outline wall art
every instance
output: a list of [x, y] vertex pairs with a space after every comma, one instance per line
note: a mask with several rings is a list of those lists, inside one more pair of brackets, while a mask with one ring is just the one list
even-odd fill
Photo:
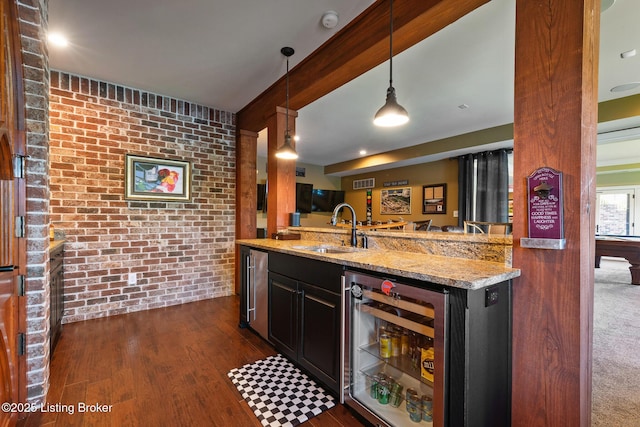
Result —
[[422, 214], [446, 214], [446, 183], [441, 184], [431, 185], [423, 185], [423, 203]]
[[125, 158], [125, 199], [145, 201], [175, 201], [180, 202], [191, 201], [191, 163], [186, 161], [147, 157], [127, 154]]
[[381, 190], [381, 203], [380, 214], [390, 214], [394, 215], [407, 214], [411, 214], [411, 187], [405, 187], [407, 188], [389, 189], [385, 189]]

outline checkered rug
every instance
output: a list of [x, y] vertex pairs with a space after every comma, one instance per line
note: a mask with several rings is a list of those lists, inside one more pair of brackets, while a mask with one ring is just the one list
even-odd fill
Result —
[[284, 357], [278, 354], [245, 366], [231, 370], [228, 375], [263, 426], [275, 427], [282, 426], [296, 426], [319, 414], [335, 405], [334, 399]]

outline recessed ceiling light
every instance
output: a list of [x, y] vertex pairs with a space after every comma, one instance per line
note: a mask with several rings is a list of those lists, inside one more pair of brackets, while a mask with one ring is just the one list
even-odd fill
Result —
[[640, 82], [632, 82], [630, 83], [624, 84], [616, 86], [610, 89], [611, 92], [621, 92], [631, 90], [640, 87]]
[[68, 41], [66, 37], [59, 33], [58, 33], [53, 32], [48, 34], [48, 41], [53, 45], [61, 47], [65, 47], [68, 46]]
[[615, 2], [617, 0], [602, 0], [601, 3], [601, 12], [603, 12], [610, 8]]
[[367, 151], [365, 150], [360, 150], [359, 153], [361, 155], [366, 155], [367, 153]]
[[629, 58], [635, 56], [637, 52], [636, 53], [636, 49], [631, 49], [633, 50], [626, 51], [621, 53], [620, 56], [623, 59]]

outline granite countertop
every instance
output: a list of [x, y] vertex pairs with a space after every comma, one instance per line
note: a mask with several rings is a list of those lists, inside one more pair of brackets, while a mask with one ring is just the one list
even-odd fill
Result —
[[351, 252], [337, 253], [322, 253], [304, 249], [306, 247], [325, 245], [321, 242], [309, 240], [243, 239], [235, 243], [250, 247], [280, 252], [342, 265], [390, 275], [426, 281], [453, 287], [468, 289], [478, 289], [520, 276], [520, 270], [508, 267], [502, 263], [441, 256], [437, 255], [380, 249], [357, 249]]

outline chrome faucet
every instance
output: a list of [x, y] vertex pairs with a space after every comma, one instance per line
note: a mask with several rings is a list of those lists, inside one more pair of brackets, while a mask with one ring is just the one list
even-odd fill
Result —
[[357, 247], [356, 228], [356, 215], [354, 210], [352, 206], [346, 203], [339, 203], [334, 209], [333, 214], [331, 220], [331, 225], [335, 226], [337, 223], [337, 214], [343, 207], [347, 207], [351, 211], [352, 217], [351, 245], [353, 247]]

